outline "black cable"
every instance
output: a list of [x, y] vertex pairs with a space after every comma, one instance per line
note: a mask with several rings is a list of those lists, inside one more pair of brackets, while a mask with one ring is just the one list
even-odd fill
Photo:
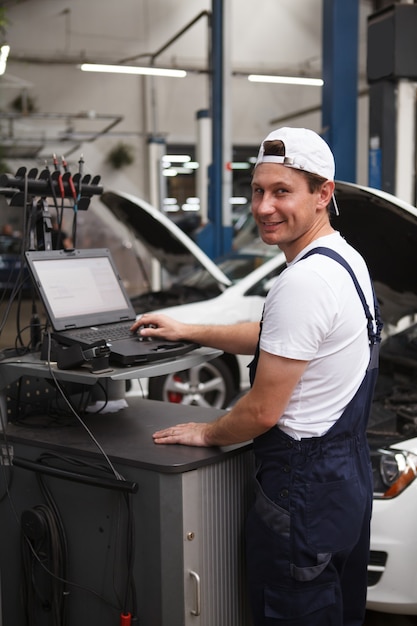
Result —
[[136, 548], [135, 533], [135, 529], [133, 509], [131, 499], [131, 494], [125, 494], [125, 498], [128, 518], [127, 531], [126, 551], [127, 565], [127, 574], [125, 598], [123, 605], [123, 611], [126, 615], [129, 611], [129, 594], [132, 609], [131, 612], [133, 617], [137, 617], [137, 602], [136, 587], [134, 577], [135, 552]]
[[[65, 529], [61, 515], [49, 489], [46, 484], [42, 475], [38, 473], [37, 476], [39, 487], [53, 515], [56, 532], [55, 543], [60, 546], [60, 562], [61, 566], [59, 575], [62, 580], [66, 582], [67, 576], [68, 552], [68, 546]], [[66, 625], [66, 602], [69, 592], [66, 583], [61, 583], [61, 588], [57, 589], [61, 598], [60, 611], [62, 622], [62, 626]]]
[[6, 294], [8, 294], [8, 298], [5, 310], [2, 316], [0, 324], [0, 333], [3, 331], [9, 316], [13, 304], [15, 301], [17, 305], [16, 316], [16, 333], [15, 345], [19, 345], [20, 348], [25, 348], [25, 343], [23, 340], [20, 327], [21, 309], [23, 292], [23, 288], [25, 284], [25, 276], [24, 269], [25, 265], [24, 250], [24, 238], [22, 237], [21, 242], [20, 255], [16, 257], [15, 264], [10, 271], [10, 278], [12, 277], [16, 269], [16, 265], [19, 261], [20, 263], [19, 269], [10, 292], [4, 291], [1, 297], [1, 303], [6, 302]]
[[[137, 602], [136, 589], [134, 577], [135, 549], [136, 549], [134, 516], [132, 502], [132, 494], [128, 493], [123, 493], [127, 512], [126, 541], [126, 557], [127, 569], [124, 598], [122, 605], [123, 612], [127, 615], [128, 611], [129, 603], [133, 606], [131, 611], [132, 615], [137, 615]], [[59, 455], [52, 453], [42, 453], [38, 460], [40, 464], [45, 464], [51, 467], [51, 462], [56, 461], [74, 465], [109, 474], [113, 473], [107, 465], [94, 463], [68, 456]]]
[[[9, 446], [8, 439], [6, 433], [6, 425], [7, 419], [4, 418], [3, 413], [0, 408], [1, 436], [2, 447], [3, 449], [1, 462], [2, 474], [4, 481], [5, 485], [5, 489], [4, 493], [0, 497], [0, 503], [4, 501], [9, 494], [12, 486], [13, 480], [12, 455], [10, 451], [11, 447]], [[9, 467], [8, 475], [6, 475], [6, 467]]]
[[23, 596], [27, 626], [37, 626], [39, 617], [46, 612], [51, 626], [66, 626], [66, 607], [67, 593], [62, 581], [66, 578], [66, 565], [65, 544], [62, 537], [60, 523], [55, 511], [49, 506], [43, 505], [37, 505], [32, 510], [22, 512], [22, 563], [24, 576], [23, 581]]
[[[68, 553], [66, 535], [63, 521], [55, 501], [43, 478], [38, 475], [39, 486], [47, 503], [26, 513], [26, 519], [22, 523], [23, 531], [29, 529], [26, 533], [26, 540], [29, 539], [29, 545], [23, 545], [22, 552], [25, 577], [24, 591], [25, 595], [25, 610], [28, 620], [26, 626], [36, 626], [36, 622], [29, 620], [38, 615], [41, 607], [48, 607], [55, 617], [59, 616], [60, 622], [52, 622], [51, 626], [65, 626], [66, 622], [63, 613], [65, 605], [64, 599], [68, 598], [70, 586], [93, 594], [108, 606], [125, 614], [130, 613], [133, 617], [137, 615], [137, 599], [133, 573], [135, 556], [135, 525], [131, 498], [131, 494], [123, 494], [127, 512], [127, 520], [125, 545], [126, 571], [123, 602], [119, 600], [117, 607], [91, 589], [68, 580], [66, 576]], [[45, 452], [40, 455], [37, 462], [52, 467], [64, 464], [76, 465], [100, 473], [113, 473], [107, 465], [86, 461], [79, 458]], [[43, 574], [47, 574], [54, 579], [45, 592]], [[61, 601], [57, 602], [52, 593], [61, 593]], [[41, 527], [45, 534], [40, 537], [37, 531]], [[133, 608], [129, 612], [129, 605]], [[116, 548], [115, 555], [119, 553]], [[120, 530], [117, 534], [120, 538]]]

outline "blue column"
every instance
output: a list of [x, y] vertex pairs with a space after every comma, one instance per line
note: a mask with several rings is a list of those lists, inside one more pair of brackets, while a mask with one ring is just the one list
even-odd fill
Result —
[[197, 243], [212, 258], [220, 256], [230, 251], [232, 244], [233, 230], [226, 212], [229, 208], [229, 180], [225, 168], [227, 162], [231, 161], [230, 139], [229, 135], [230, 125], [230, 107], [227, 95], [229, 86], [226, 82], [229, 78], [229, 59], [228, 50], [225, 44], [225, 24], [228, 20], [230, 5], [226, 5], [226, 0], [212, 0], [212, 16], [211, 95], [212, 139], [212, 162], [209, 168], [209, 191], [208, 212], [209, 222], [197, 235]]
[[323, 0], [323, 34], [322, 38], [323, 60], [323, 78], [324, 82], [322, 106], [322, 117], [323, 137], [329, 144], [334, 154], [336, 163], [336, 179], [351, 182], [356, 182], [357, 117], [358, 71], [358, 39], [359, 17], [359, 0]]

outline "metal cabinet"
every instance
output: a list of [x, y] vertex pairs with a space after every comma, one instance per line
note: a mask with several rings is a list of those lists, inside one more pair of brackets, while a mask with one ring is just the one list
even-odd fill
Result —
[[[1, 528], [0, 559], [3, 624], [25, 624], [21, 593], [31, 575], [39, 596], [36, 600], [37, 626], [52, 625], [49, 597], [51, 577], [42, 569], [51, 567], [54, 559], [46, 556], [43, 565], [32, 555], [26, 539], [22, 539], [21, 527], [35, 534], [45, 523], [42, 516], [53, 503], [64, 527], [68, 556], [64, 582], [54, 581], [66, 604], [67, 626], [110, 626], [121, 623], [130, 611], [133, 616], [132, 625], [149, 626], [250, 626], [246, 597], [244, 569], [244, 520], [251, 500], [252, 456], [251, 443], [223, 448], [196, 448], [153, 444], [151, 435], [156, 429], [179, 422], [212, 420], [220, 411], [130, 398], [127, 407], [115, 414], [91, 415], [85, 420], [92, 437], [80, 425], [70, 424], [41, 428], [29, 422], [22, 425], [8, 424], [2, 450], [3, 492], [0, 507]], [[108, 464], [102, 452], [124, 480], [120, 480], [102, 468]], [[31, 574], [22, 564], [22, 554], [31, 562]]]

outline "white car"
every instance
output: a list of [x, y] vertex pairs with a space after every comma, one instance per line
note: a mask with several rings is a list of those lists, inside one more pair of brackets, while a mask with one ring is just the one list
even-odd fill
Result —
[[[374, 505], [371, 534], [371, 548], [368, 582], [368, 609], [401, 614], [417, 614], [417, 545], [415, 528], [417, 516], [417, 328], [413, 324], [417, 309], [417, 210], [387, 193], [348, 183], [336, 182], [336, 194], [341, 216], [334, 218], [334, 225], [364, 256], [371, 272], [385, 325], [379, 377], [368, 432], [374, 476]], [[151, 233], [150, 253], [178, 272], [182, 262], [190, 263], [190, 259], [185, 252], [187, 241], [191, 242], [191, 253], [197, 249], [200, 264], [204, 265], [161, 292], [148, 294], [133, 299], [138, 313], [157, 308], [182, 321], [225, 323], [260, 319], [265, 296], [273, 280], [285, 267], [284, 255], [275, 249], [273, 257], [269, 258], [262, 247], [257, 251], [255, 245], [249, 253], [241, 250], [224, 261], [225, 273], [222, 264], [213, 264], [192, 241], [163, 215], [139, 199], [106, 191], [102, 201], [125, 223], [129, 223], [140, 241], [146, 246], [147, 230]], [[226, 406], [238, 392], [248, 385], [247, 366], [251, 358], [225, 354], [197, 368], [149, 380], [149, 396], [154, 399], [222, 407]], [[162, 225], [179, 238], [170, 252], [162, 252], [163, 244], [171, 238], [157, 230]]]

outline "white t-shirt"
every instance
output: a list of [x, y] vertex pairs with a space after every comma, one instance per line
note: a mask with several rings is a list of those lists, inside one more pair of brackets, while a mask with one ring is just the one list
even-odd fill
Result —
[[323, 435], [334, 424], [356, 392], [363, 380], [370, 356], [366, 315], [350, 274], [344, 267], [329, 257], [319, 254], [312, 255], [306, 259], [298, 261], [308, 250], [321, 246], [328, 247], [339, 253], [351, 267], [363, 291], [372, 315], [374, 315], [373, 295], [367, 267], [362, 257], [337, 232], [316, 240], [302, 251], [276, 280], [268, 295], [265, 303], [264, 320], [259, 347], [266, 352], [288, 358], [309, 361], [307, 367], [296, 387], [285, 411], [278, 423], [278, 427], [295, 439]]

